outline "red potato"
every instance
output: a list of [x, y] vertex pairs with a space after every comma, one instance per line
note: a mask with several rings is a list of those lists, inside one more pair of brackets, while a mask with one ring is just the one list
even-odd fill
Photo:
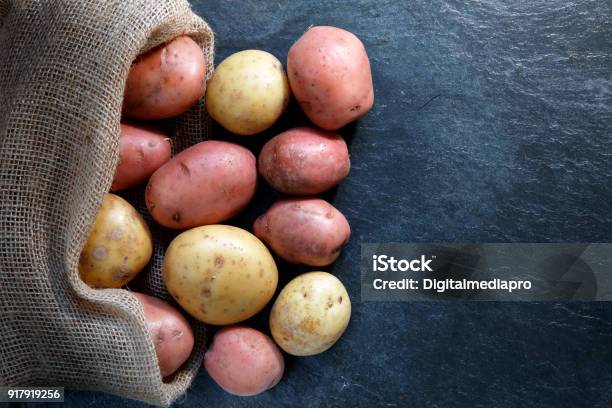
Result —
[[348, 242], [350, 235], [350, 227], [345, 217], [334, 207], [326, 201], [316, 198], [286, 198], [278, 201], [270, 207], [266, 213], [257, 218], [254, 224], [254, 234], [263, 241], [268, 244], [277, 255], [291, 263], [299, 263], [314, 266], [324, 266], [333, 263], [339, 255], [344, 245]]
[[139, 293], [132, 292], [135, 297], [142, 303], [149, 332], [152, 338], [160, 367], [161, 376], [166, 377], [174, 373], [188, 359], [192, 352], [194, 345], [194, 335], [191, 327], [183, 315], [176, 309], [167, 303], [155, 297]]
[[204, 359], [204, 365], [209, 374], [217, 384], [227, 392], [241, 396], [252, 396], [263, 392], [275, 386], [281, 380], [284, 370], [284, 361], [282, 353], [271, 338], [254, 329], [242, 326], [228, 326], [217, 332], [210, 348], [206, 353]]
[[121, 123], [121, 134], [119, 150], [119, 161], [115, 171], [111, 191], [117, 191], [132, 187], [141, 183], [148, 179], [153, 172], [171, 158], [171, 147], [170, 140], [161, 132], [153, 127], [145, 126], [137, 126]]
[[156, 48], [138, 57], [130, 69], [126, 84], [124, 96], [123, 113], [128, 116], [139, 119], [160, 119], [167, 118], [181, 114], [192, 106], [204, 95], [206, 86], [206, 73], [207, 61], [199, 45], [188, 36], [179, 36], [171, 41]]
[[257, 181], [256, 159], [248, 149], [236, 144], [220, 141], [204, 141], [183, 151], [161, 167], [151, 176], [145, 192], [145, 199], [149, 212], [158, 223], [170, 228], [183, 229], [222, 222], [234, 216], [249, 203], [255, 192]]
[[350, 168], [350, 161], [347, 146], [343, 138], [338, 134], [314, 128], [302, 127], [289, 130], [278, 135], [268, 141], [264, 146], [258, 158], [258, 167], [261, 174], [272, 187], [284, 193], [296, 195], [310, 195], [317, 194], [332, 188], [348, 175]]
[[290, 49], [287, 61], [288, 77], [291, 89], [303, 111], [313, 123], [324, 129], [335, 130], [363, 116], [371, 109], [374, 99], [372, 76], [369, 60], [362, 42], [352, 33], [336, 27], [320, 26], [310, 28]]

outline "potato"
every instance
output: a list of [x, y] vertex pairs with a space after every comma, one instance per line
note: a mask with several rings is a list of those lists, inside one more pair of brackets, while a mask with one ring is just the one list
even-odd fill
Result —
[[290, 94], [289, 86], [286, 75], [281, 64], [276, 57], [266, 52], [258, 50], [247, 50], [233, 54], [219, 64], [208, 84], [206, 95], [206, 106], [210, 116], [228, 130], [239, 135], [251, 135], [262, 132], [274, 124], [286, 108], [289, 100]]
[[346, 219], [339, 211], [326, 201], [316, 198], [286, 198], [278, 201], [264, 214], [257, 218], [254, 224], [254, 234], [263, 241], [268, 244], [277, 255], [291, 263], [300, 263], [312, 266], [327, 266], [336, 260], [350, 236], [350, 227]]
[[374, 98], [372, 78], [369, 60], [362, 42], [353, 34], [340, 28], [321, 26], [311, 28], [290, 48], [287, 61], [287, 69], [291, 89], [303, 111], [313, 123], [324, 129], [335, 130], [365, 115], [372, 107]]
[[259, 394], [275, 386], [281, 380], [284, 370], [284, 359], [282, 353], [270, 337], [254, 329], [242, 326], [230, 326], [220, 330], [215, 334], [212, 345], [206, 353], [204, 359], [204, 365], [209, 374], [216, 383], [227, 392], [241, 396], [251, 396]]
[[135, 277], [148, 263], [152, 254], [152, 240], [150, 231], [146, 223], [139, 213], [126, 201], [120, 197], [113, 194], [106, 194], [100, 209], [79, 258], [79, 272], [84, 282], [95, 288], [119, 288], [125, 285]]
[[339, 134], [308, 127], [299, 127], [284, 132], [269, 140], [262, 149], [258, 159], [258, 165], [259, 171], [269, 184], [276, 189], [287, 194], [302, 195], [310, 195], [317, 194], [332, 188], [348, 175], [350, 168], [350, 161], [347, 146], [343, 138]]
[[211, 324], [222, 325], [237, 323], [251, 317], [263, 309], [273, 296], [278, 282], [277, 268], [272, 256], [263, 243], [252, 234], [240, 228], [224, 225], [208, 225], [183, 232], [172, 241], [164, 257], [163, 268], [164, 279], [168, 291], [185, 310], [200, 321]]
[[219, 141], [206, 141], [195, 145], [183, 151], [161, 167], [151, 176], [145, 192], [145, 201], [150, 213], [157, 222], [167, 227], [182, 229], [225, 221], [235, 215], [248, 204], [255, 192], [257, 181], [256, 159], [249, 150], [236, 144]]
[[112, 183], [111, 191], [117, 191], [132, 187], [141, 183], [148, 179], [153, 172], [163, 164], [169, 160], [171, 156], [171, 145], [169, 140], [165, 135], [155, 128], [141, 125], [137, 126], [125, 123], [122, 123], [119, 151], [119, 160]]
[[348, 325], [351, 313], [351, 303], [347, 292], [341, 281], [334, 276], [326, 272], [310, 272], [298, 276], [292, 280], [282, 289], [271, 310], [269, 322], [272, 335], [277, 344], [287, 353], [298, 356], [305, 356], [318, 354], [330, 348], [341, 337]]
[[194, 335], [191, 327], [183, 315], [176, 309], [167, 303], [155, 297], [139, 293], [132, 292], [135, 297], [142, 303], [149, 332], [153, 341], [162, 377], [166, 377], [174, 373], [189, 358], [194, 346]]
[[127, 116], [139, 119], [158, 119], [167, 118], [181, 114], [190, 108], [204, 95], [206, 87], [205, 81], [207, 62], [200, 46], [188, 36], [179, 36], [171, 41], [156, 48], [138, 57], [130, 69], [126, 83], [124, 95], [123, 112]]

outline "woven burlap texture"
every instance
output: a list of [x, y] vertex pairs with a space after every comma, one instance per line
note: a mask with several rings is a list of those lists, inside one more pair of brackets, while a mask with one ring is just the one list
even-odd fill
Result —
[[[196, 348], [188, 363], [166, 384], [161, 379], [153, 345], [147, 329], [141, 305], [128, 291], [116, 289], [98, 290], [89, 288], [80, 280], [77, 265], [80, 251], [112, 179], [118, 156], [119, 128], [124, 85], [131, 63], [137, 55], [181, 34], [188, 34], [201, 45], [208, 59], [208, 77], [213, 67], [213, 34], [208, 25], [192, 12], [188, 3], [181, 0], [80, 1], [74, 0], [21, 1], [0, 0], [0, 384], [15, 386], [62, 386], [74, 389], [99, 390], [163, 406], [168, 405], [186, 390], [201, 364], [205, 338], [203, 326], [195, 324]], [[201, 104], [172, 122], [174, 147], [179, 150], [194, 142], [205, 138], [208, 127], [207, 117]], [[158, 263], [151, 265], [152, 280], [160, 285], [154, 292], [163, 292]], [[155, 257], [159, 260], [161, 248], [157, 245]]]

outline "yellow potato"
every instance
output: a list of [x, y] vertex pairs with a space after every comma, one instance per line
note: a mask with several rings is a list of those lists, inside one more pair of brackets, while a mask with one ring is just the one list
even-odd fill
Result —
[[351, 303], [347, 292], [341, 281], [334, 276], [326, 272], [311, 272], [300, 275], [289, 282], [280, 293], [272, 308], [269, 321], [272, 335], [277, 344], [287, 353], [298, 356], [305, 356], [318, 354], [328, 349], [341, 337], [348, 325], [351, 313]]
[[262, 132], [274, 124], [286, 108], [289, 100], [290, 92], [288, 80], [282, 65], [277, 58], [266, 52], [258, 50], [246, 50], [231, 55], [219, 64], [207, 86], [206, 97], [206, 106], [210, 116], [228, 130], [238, 135], [251, 135]]
[[106, 194], [100, 210], [80, 256], [79, 263], [79, 272], [84, 282], [93, 287], [100, 288], [119, 288], [125, 285], [135, 277], [148, 263], [152, 254], [152, 240], [150, 231], [146, 223], [139, 213], [125, 200], [115, 194]]
[[224, 225], [209, 225], [191, 229], [182, 233], [173, 240], [168, 248], [164, 258], [163, 269], [165, 283], [169, 292], [185, 311], [204, 323], [219, 325], [233, 324], [248, 319], [264, 308], [275, 292], [278, 280], [277, 267], [269, 251], [261, 241], [249, 232], [236, 227]]

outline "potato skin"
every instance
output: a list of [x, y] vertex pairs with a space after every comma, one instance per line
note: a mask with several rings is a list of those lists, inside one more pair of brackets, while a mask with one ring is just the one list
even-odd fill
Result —
[[79, 258], [79, 272], [84, 282], [95, 288], [119, 288], [125, 285], [135, 277], [148, 263], [152, 254], [152, 240], [150, 231], [146, 223], [139, 213], [126, 201], [122, 198], [113, 194], [106, 194], [101, 208], [98, 213], [94, 224]]
[[337, 258], [350, 236], [350, 227], [345, 217], [334, 207], [326, 201], [316, 198], [286, 198], [278, 201], [270, 207], [266, 213], [257, 218], [254, 224], [254, 234], [269, 245], [278, 256], [291, 263], [300, 263], [312, 266], [324, 266], [333, 263]]
[[185, 229], [224, 221], [234, 216], [249, 203], [255, 192], [257, 181], [256, 159], [248, 149], [236, 144], [219, 141], [204, 141], [183, 151], [161, 167], [151, 176], [145, 192], [145, 201], [150, 213], [157, 222], [167, 227], [179, 229]]
[[162, 377], [166, 377], [174, 373], [189, 358], [194, 346], [194, 335], [191, 327], [183, 315], [176, 309], [167, 303], [155, 297], [139, 293], [132, 292], [135, 297], [142, 303], [149, 332], [152, 338], [155, 348]]
[[287, 353], [298, 356], [305, 356], [318, 354], [328, 349], [342, 336], [348, 325], [351, 313], [351, 303], [347, 292], [341, 281], [329, 273], [317, 271], [303, 274], [293, 279], [282, 289], [271, 310], [269, 322], [272, 335], [277, 344]]
[[251, 135], [259, 133], [273, 125], [287, 107], [290, 95], [290, 89], [284, 69], [276, 57], [266, 52], [258, 50], [246, 50], [231, 55], [219, 64], [208, 84], [206, 95], [206, 107], [211, 117], [229, 131], [239, 135]]
[[183, 113], [196, 103], [205, 94], [206, 84], [205, 80], [207, 61], [199, 45], [188, 36], [179, 36], [171, 41], [156, 48], [138, 57], [130, 69], [126, 83], [124, 95], [123, 113], [127, 116], [138, 119], [160, 119], [172, 117]]
[[192, 229], [182, 233], [171, 242], [164, 257], [163, 268], [164, 281], [169, 292], [183, 309], [202, 322], [217, 325], [225, 325], [239, 322], [251, 317], [263, 309], [273, 296], [278, 282], [278, 271], [273, 258], [263, 243], [252, 234], [240, 228], [224, 225], [209, 225]]
[[153, 172], [163, 164], [169, 160], [171, 156], [171, 147], [170, 140], [159, 130], [149, 126], [137, 126], [126, 123], [121, 123], [121, 131], [119, 151], [119, 161], [116, 168], [111, 188], [111, 191], [117, 191], [129, 188], [137, 185], [148, 179]]
[[212, 345], [206, 353], [204, 359], [204, 365], [209, 374], [218, 385], [229, 393], [240, 396], [251, 396], [259, 394], [277, 385], [282, 377], [284, 370], [284, 359], [282, 353], [272, 339], [264, 334], [252, 328], [241, 326], [229, 326], [218, 331], [215, 335]]
[[373, 85], [370, 64], [366, 51], [361, 41], [353, 34], [340, 28], [325, 26], [311, 27], [289, 50], [287, 62], [288, 77], [291, 89], [303, 111], [313, 123], [324, 129], [335, 130], [363, 116], [371, 109], [374, 100]]
[[298, 127], [284, 132], [270, 139], [263, 147], [258, 158], [258, 167], [259, 171], [269, 184], [277, 190], [288, 194], [299, 195], [314, 195], [328, 190], [336, 185], [347, 176], [350, 170], [350, 161], [347, 145], [343, 138], [338, 134], [310, 127]]

